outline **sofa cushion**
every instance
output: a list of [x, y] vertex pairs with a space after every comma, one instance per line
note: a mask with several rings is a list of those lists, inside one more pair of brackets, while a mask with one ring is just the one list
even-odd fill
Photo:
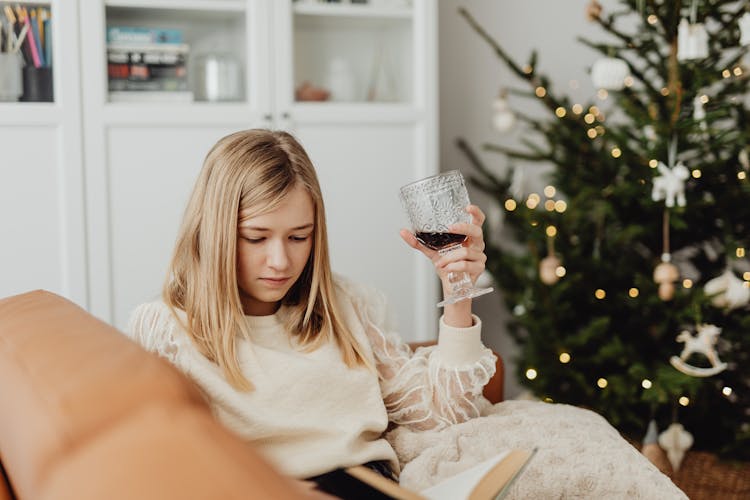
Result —
[[92, 440], [79, 447], [52, 472], [38, 498], [44, 500], [57, 500], [67, 498], [80, 500], [178, 499], [273, 499], [300, 498], [299, 492], [293, 492], [291, 480], [280, 475], [251, 451], [249, 447], [218, 424], [204, 408], [161, 404], [144, 407], [119, 425], [108, 429], [97, 440]]
[[92, 316], [68, 300], [48, 292], [36, 291], [0, 300], [0, 454], [14, 490], [22, 498], [39, 498], [38, 489], [54, 466], [70, 453], [130, 414], [153, 402], [179, 403], [206, 407], [200, 392], [169, 364], [146, 352], [112, 327]]

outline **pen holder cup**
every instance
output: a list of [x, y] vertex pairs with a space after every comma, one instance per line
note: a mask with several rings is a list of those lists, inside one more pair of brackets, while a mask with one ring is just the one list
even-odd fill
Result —
[[18, 101], [22, 93], [22, 67], [23, 63], [21, 57], [16, 53], [0, 53], [0, 101]]
[[53, 102], [53, 79], [51, 67], [43, 67], [37, 68], [33, 66], [25, 66], [23, 69], [23, 93], [20, 100], [28, 102]]

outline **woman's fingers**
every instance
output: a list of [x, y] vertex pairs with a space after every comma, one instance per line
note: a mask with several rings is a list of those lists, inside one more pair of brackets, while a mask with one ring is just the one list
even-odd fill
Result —
[[435, 259], [438, 255], [437, 251], [432, 250], [420, 243], [414, 234], [409, 231], [405, 229], [400, 229], [400, 235], [405, 242], [411, 247], [421, 252], [435, 263]]

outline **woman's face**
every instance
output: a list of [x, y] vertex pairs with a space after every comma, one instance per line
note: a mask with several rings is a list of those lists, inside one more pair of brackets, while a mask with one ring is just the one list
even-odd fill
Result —
[[278, 309], [280, 301], [294, 284], [302, 273], [310, 255], [313, 243], [314, 221], [314, 205], [310, 196], [302, 186], [297, 186], [274, 210], [242, 221], [242, 212], [238, 229], [237, 258], [237, 278], [244, 314], [258, 316], [273, 314]]

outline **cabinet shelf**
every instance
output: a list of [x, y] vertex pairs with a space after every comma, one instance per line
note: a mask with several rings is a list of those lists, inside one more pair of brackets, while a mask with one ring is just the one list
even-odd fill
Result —
[[106, 103], [103, 109], [103, 122], [108, 125], [182, 125], [187, 126], [221, 124], [234, 124], [248, 126], [256, 115], [248, 105], [241, 103], [210, 103], [202, 102], [180, 103], [136, 103], [130, 102], [128, 103]]
[[246, 9], [244, 0], [105, 0], [105, 6], [110, 7], [157, 9], [173, 10], [178, 9], [183, 10], [190, 10], [242, 12]]
[[347, 103], [325, 102], [323, 103], [295, 103], [292, 114], [294, 122], [307, 124], [318, 123], [332, 124], [337, 123], [406, 123], [411, 122], [419, 118], [419, 112], [411, 104], [397, 103]]
[[408, 7], [396, 8], [398, 7], [379, 7], [366, 4], [298, 4], [294, 4], [294, 13], [299, 16], [320, 17], [337, 17], [383, 19], [412, 19], [412, 9]]
[[42, 125], [53, 125], [59, 123], [63, 117], [61, 107], [54, 103], [24, 102], [0, 103], [0, 126], [19, 126]]

